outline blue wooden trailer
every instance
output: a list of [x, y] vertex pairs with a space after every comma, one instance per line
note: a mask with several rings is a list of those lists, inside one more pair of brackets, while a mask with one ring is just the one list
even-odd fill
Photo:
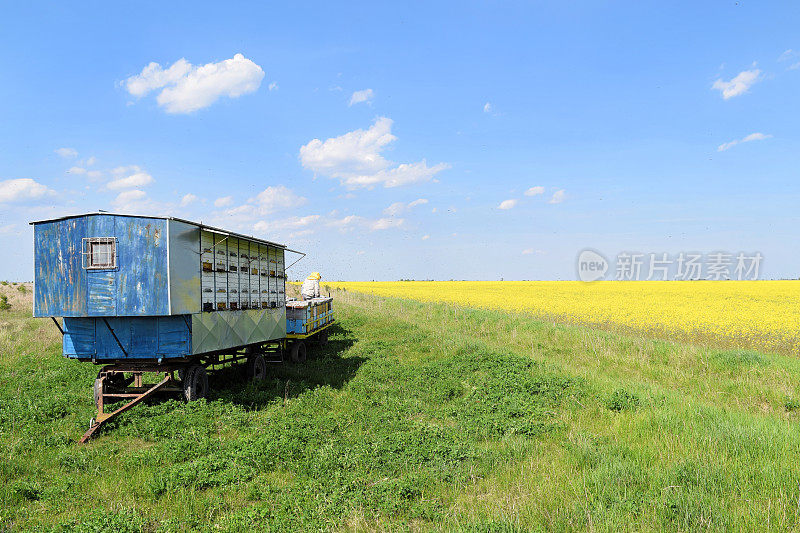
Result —
[[[156, 393], [179, 392], [189, 401], [204, 397], [208, 390], [208, 370], [236, 361], [246, 361], [250, 379], [265, 379], [268, 361], [282, 361], [287, 350], [296, 362], [305, 361], [305, 338], [322, 338], [323, 323], [304, 337], [288, 338], [285, 284], [285, 253], [290, 251], [284, 245], [176, 218], [122, 215], [100, 212], [32, 222], [34, 229], [34, 317], [51, 317], [63, 333], [63, 356], [102, 365], [93, 389], [99, 412], [81, 442], [86, 441], [104, 422]], [[123, 406], [107, 414], [103, 407], [108, 402], [128, 400]], [[143, 374], [158, 373], [157, 383], [144, 384]], [[55, 317], [64, 317], [61, 326]]]

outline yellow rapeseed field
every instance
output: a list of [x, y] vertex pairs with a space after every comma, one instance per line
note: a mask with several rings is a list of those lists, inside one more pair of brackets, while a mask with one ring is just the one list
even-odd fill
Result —
[[405, 298], [429, 302], [442, 302], [463, 306], [526, 313], [550, 320], [645, 332], [702, 343], [719, 342], [728, 345], [754, 347], [800, 354], [800, 281], [605, 281], [590, 283], [575, 281], [454, 281], [450, 282], [361, 282], [327, 283], [334, 287], [381, 296]]

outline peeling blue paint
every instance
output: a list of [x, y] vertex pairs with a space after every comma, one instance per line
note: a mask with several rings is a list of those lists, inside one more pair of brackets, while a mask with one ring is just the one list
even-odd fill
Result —
[[[34, 316], [57, 316], [74, 317], [97, 316], [156, 316], [169, 315], [168, 274], [168, 248], [164, 238], [167, 220], [160, 219], [107, 215], [86, 215], [86, 216], [36, 224], [34, 228], [35, 245], [34, 250], [35, 277]], [[83, 238], [116, 237], [117, 267], [112, 269], [88, 270], [83, 267]], [[200, 302], [199, 290], [195, 301]]]
[[[64, 317], [64, 332], [63, 353], [65, 357], [81, 359], [94, 359], [100, 361], [120, 361], [140, 359], [175, 358], [183, 358], [191, 356], [191, 335], [190, 322], [185, 314], [160, 317]], [[114, 336], [119, 340], [119, 345]]]
[[[99, 213], [67, 217], [62, 219], [34, 222], [34, 317], [64, 317], [63, 353], [66, 357], [106, 362], [131, 360], [188, 358], [200, 354], [192, 349], [201, 344], [206, 353], [285, 337], [285, 309], [282, 305], [284, 292], [278, 284], [283, 282], [284, 246], [259, 240], [258, 244], [275, 250], [271, 277], [258, 276], [257, 267], [242, 269], [245, 283], [268, 278], [273, 291], [250, 291], [242, 304], [255, 305], [253, 310], [231, 310], [202, 312], [201, 268], [201, 224], [176, 219]], [[89, 270], [84, 263], [84, 240], [90, 238], [114, 238], [116, 261], [113, 267]], [[261, 309], [259, 302], [263, 292], [281, 303], [278, 308]], [[197, 338], [192, 338], [192, 324], [203, 324], [203, 317], [218, 319], [209, 321], [215, 328], [194, 327]], [[221, 235], [246, 242], [248, 238], [222, 232]], [[236, 261], [248, 260], [249, 250], [245, 251]]]

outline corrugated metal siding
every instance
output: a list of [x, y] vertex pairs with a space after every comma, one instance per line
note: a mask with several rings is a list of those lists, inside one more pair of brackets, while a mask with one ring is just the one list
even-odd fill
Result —
[[284, 338], [286, 334], [286, 307], [265, 309], [237, 311], [225, 311], [202, 313], [191, 315], [192, 323], [192, 353], [197, 354], [213, 351], [226, 349]]

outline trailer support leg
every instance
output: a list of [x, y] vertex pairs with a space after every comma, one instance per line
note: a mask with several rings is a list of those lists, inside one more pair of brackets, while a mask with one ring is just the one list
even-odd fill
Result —
[[[140, 394], [136, 395], [132, 400], [121, 407], [110, 413], [104, 413], [104, 395], [103, 391], [104, 387], [105, 376], [101, 376], [101, 391], [99, 397], [97, 418], [86, 433], [81, 437], [80, 443], [85, 443], [99, 430], [104, 423], [110, 420], [151, 396], [166, 385], [172, 381], [172, 377], [171, 372], [167, 372], [163, 380], [148, 389]], [[141, 374], [139, 378], [141, 381]]]

